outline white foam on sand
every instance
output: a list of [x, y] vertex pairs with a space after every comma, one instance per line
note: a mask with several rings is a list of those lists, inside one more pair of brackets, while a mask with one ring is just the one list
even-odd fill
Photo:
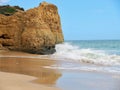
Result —
[[120, 56], [118, 55], [116, 55], [110, 54], [102, 50], [86, 49], [81, 49], [80, 47], [74, 46], [68, 43], [62, 43], [64, 44], [60, 44], [56, 45], [56, 53], [52, 55], [51, 54], [51, 58], [55, 59], [56, 60], [60, 60], [69, 61], [67, 62], [71, 61], [77, 63], [77, 65], [73, 63], [64, 63], [60, 65], [55, 65], [44, 67], [47, 68], [55, 69], [68, 70], [76, 70], [89, 71], [106, 72], [112, 73], [116, 73], [120, 74]]

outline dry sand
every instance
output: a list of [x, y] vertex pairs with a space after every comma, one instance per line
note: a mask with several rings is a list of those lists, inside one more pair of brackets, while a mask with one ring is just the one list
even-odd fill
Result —
[[44, 86], [35, 84], [30, 82], [35, 79], [37, 79], [35, 77], [24, 75], [12, 74], [8, 73], [0, 72], [0, 90], [59, 90], [57, 88]]

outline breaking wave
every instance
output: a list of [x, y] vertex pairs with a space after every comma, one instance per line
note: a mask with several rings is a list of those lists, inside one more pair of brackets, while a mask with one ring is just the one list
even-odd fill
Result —
[[52, 54], [52, 58], [63, 60], [76, 61], [74, 62], [87, 63], [93, 64], [106, 65], [114, 65], [112, 66], [116, 65], [120, 65], [120, 56], [118, 55], [113, 54], [109, 54], [108, 52], [102, 50], [98, 50], [87, 48], [89, 49], [83, 49], [78, 46], [73, 45], [69, 43], [62, 43], [64, 44], [60, 44], [56, 45], [56, 51], [57, 51], [53, 56]]

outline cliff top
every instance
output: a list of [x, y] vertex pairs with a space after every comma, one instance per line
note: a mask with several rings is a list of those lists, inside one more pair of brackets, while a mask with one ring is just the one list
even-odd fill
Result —
[[[23, 11], [25, 10], [21, 7], [17, 6], [3, 5], [4, 6], [0, 6], [0, 14], [2, 14], [6, 16], [10, 16], [17, 12], [22, 11]], [[44, 1], [42, 2], [41, 2], [39, 6], [53, 6], [57, 8], [55, 5]]]
[[12, 15], [16, 12], [20, 11], [24, 11], [24, 9], [18, 6], [16, 6], [4, 5], [5, 6], [0, 6], [0, 14], [2, 14], [8, 16]]

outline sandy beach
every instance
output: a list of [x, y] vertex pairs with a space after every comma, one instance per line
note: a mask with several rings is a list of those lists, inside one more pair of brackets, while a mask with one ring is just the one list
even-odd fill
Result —
[[[42, 60], [37, 59], [25, 58], [21, 58], [20, 57], [25, 56], [30, 56], [30, 54], [18, 52], [9, 52], [3, 51], [1, 52], [0, 53], [1, 57], [0, 58], [0, 71], [3, 71], [1, 72], [0, 73], [0, 90], [41, 90], [39, 89], [44, 90], [60, 90], [57, 87], [53, 86], [52, 85], [53, 84], [54, 84], [57, 79], [57, 78], [61, 76], [61, 74], [56, 72], [55, 70], [50, 70], [42, 68], [42, 66], [50, 65], [54, 63], [55, 62], [50, 60], [46, 60], [40, 59]], [[12, 56], [18, 56], [19, 56], [19, 58], [17, 57], [16, 58]], [[45, 85], [43, 84], [47, 84], [47, 85], [47, 86]], [[51, 84], [51, 85], [51, 86], [48, 85], [49, 84]]]
[[[45, 68], [53, 65], [61, 66], [59, 65], [61, 64], [68, 64], [68, 62], [62, 61], [53, 60], [49, 59], [36, 58], [34, 57], [38, 57], [38, 55], [29, 54], [20, 52], [15, 52], [3, 51], [1, 52], [0, 53], [0, 90], [120, 90], [120, 86], [119, 88], [120, 82], [120, 76], [118, 75], [106, 73], [98, 72], [90, 72], [70, 70], [62, 70], [55, 68], [57, 69]], [[34, 58], [31, 58], [32, 55]]]
[[53, 87], [49, 87], [41, 85], [36, 85], [38, 84], [31, 83], [31, 81], [37, 79], [35, 77], [23, 75], [14, 74], [8, 73], [0, 72], [0, 90], [60, 90], [58, 89]]

